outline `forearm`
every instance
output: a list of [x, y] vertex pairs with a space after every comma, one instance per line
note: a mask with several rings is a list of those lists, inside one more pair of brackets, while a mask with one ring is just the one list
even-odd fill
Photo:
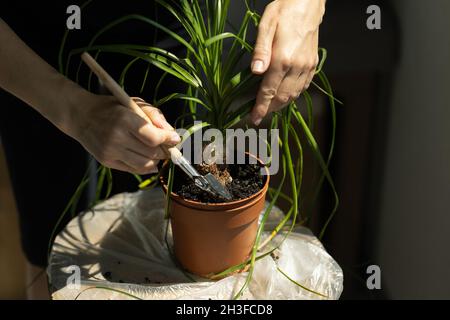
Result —
[[59, 128], [66, 133], [67, 129], [67, 124], [69, 120], [73, 115], [74, 110], [70, 106], [74, 106], [78, 97], [88, 94], [85, 90], [59, 73], [28, 47], [8, 26], [1, 18], [0, 20], [0, 87], [22, 100], [35, 109]]
[[106, 166], [115, 169], [140, 174], [154, 173], [157, 169], [156, 165], [160, 159], [167, 157], [160, 147], [161, 144], [174, 145], [180, 143], [180, 138], [166, 121], [161, 112], [141, 100], [138, 104], [147, 115], [151, 122], [147, 121], [130, 109], [123, 106], [113, 97], [93, 94], [82, 88], [59, 73], [36, 54], [0, 19], [0, 87], [8, 91], [28, 104], [39, 112], [61, 130], [76, 140], [101, 163]]

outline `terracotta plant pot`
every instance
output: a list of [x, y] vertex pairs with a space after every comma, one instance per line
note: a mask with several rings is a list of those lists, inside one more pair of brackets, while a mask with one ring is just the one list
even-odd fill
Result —
[[[269, 183], [269, 175], [266, 167], [267, 174], [263, 178], [265, 179], [263, 187], [258, 192], [247, 198], [227, 203], [203, 203], [184, 199], [172, 192], [170, 196], [172, 201], [169, 211], [171, 220], [175, 255], [182, 266], [191, 273], [206, 277], [225, 270], [230, 267], [244, 262], [249, 256], [254, 243], [258, 226], [258, 218], [264, 207], [265, 198]], [[162, 175], [161, 182], [165, 193], [167, 194], [167, 188]], [[166, 169], [168, 163], [164, 163]]]

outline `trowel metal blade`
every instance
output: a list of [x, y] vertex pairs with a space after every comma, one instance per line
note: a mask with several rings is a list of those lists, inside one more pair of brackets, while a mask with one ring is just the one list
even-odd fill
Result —
[[211, 173], [207, 173], [204, 177], [207, 181], [209, 185], [214, 191], [214, 192], [218, 194], [222, 197], [228, 200], [232, 200], [232, 196], [225, 186], [224, 186], [218, 181], [216, 177], [214, 177]]

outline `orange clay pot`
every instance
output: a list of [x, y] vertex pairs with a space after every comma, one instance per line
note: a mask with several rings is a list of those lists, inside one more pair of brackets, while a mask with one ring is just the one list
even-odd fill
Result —
[[[264, 207], [265, 198], [269, 183], [269, 172], [265, 167], [267, 174], [262, 178], [265, 178], [264, 187], [248, 198], [226, 203], [203, 203], [184, 199], [172, 192], [169, 212], [171, 220], [175, 254], [179, 262], [187, 271], [200, 276], [207, 277], [225, 270], [230, 267], [243, 263], [249, 256], [255, 240], [258, 226], [258, 218]], [[160, 179], [165, 193], [167, 194], [167, 187], [161, 175]], [[167, 161], [162, 168], [167, 168]]]

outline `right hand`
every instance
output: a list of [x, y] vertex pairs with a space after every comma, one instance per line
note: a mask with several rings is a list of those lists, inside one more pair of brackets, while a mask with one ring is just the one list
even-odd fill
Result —
[[169, 157], [163, 151], [159, 145], [163, 144], [173, 146], [180, 142], [180, 138], [173, 128], [165, 119], [160, 110], [138, 98], [133, 98], [152, 122], [148, 122], [130, 109], [122, 105], [112, 96], [89, 94], [79, 102], [79, 106], [74, 113], [66, 132], [78, 141], [102, 164], [107, 167], [136, 174], [156, 173], [159, 160]]

